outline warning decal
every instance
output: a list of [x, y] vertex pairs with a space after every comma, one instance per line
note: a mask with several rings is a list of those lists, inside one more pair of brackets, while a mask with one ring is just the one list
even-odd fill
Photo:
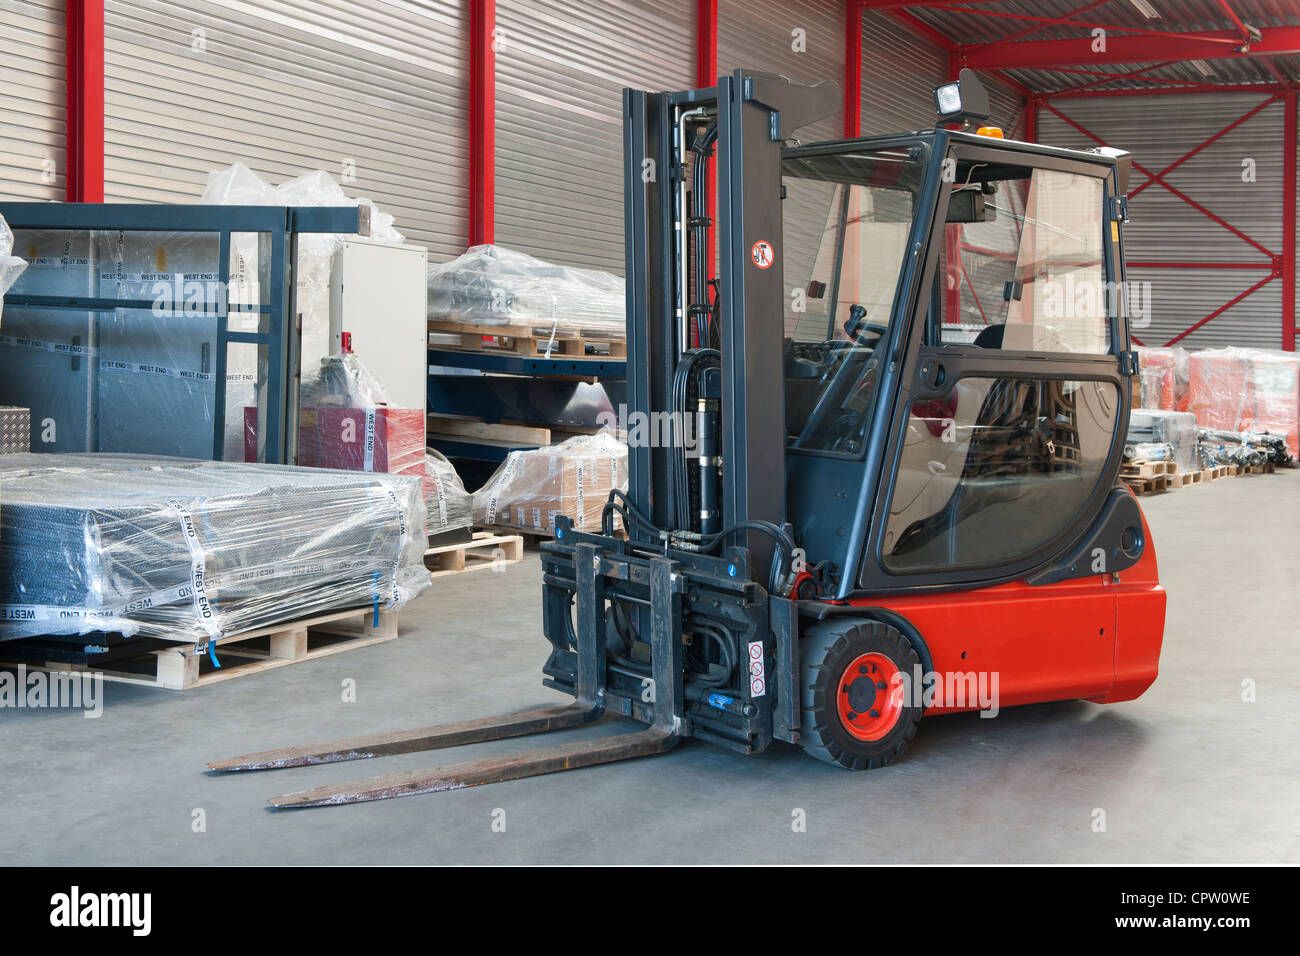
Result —
[[761, 269], [767, 269], [774, 263], [774, 250], [770, 242], [763, 240], [759, 240], [752, 245], [751, 252], [751, 256], [752, 260], [757, 267]]

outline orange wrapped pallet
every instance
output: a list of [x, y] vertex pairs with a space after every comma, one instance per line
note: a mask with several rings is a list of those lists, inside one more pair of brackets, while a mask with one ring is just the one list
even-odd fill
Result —
[[1139, 357], [1141, 389], [1141, 407], [1169, 411], [1188, 411], [1188, 352], [1180, 347], [1140, 347], [1135, 350]]
[[1279, 351], [1245, 348], [1223, 348], [1192, 353], [1189, 358], [1189, 409], [1202, 427], [1231, 431], [1264, 431], [1284, 437], [1293, 458], [1300, 452], [1300, 356]]

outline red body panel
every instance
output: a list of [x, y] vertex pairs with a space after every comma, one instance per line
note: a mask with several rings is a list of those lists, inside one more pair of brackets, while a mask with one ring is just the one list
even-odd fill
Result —
[[[942, 678], [956, 674], [983, 675], [999, 707], [1080, 698], [1106, 703], [1138, 698], [1156, 679], [1164, 624], [1166, 595], [1159, 583], [1155, 551], [1143, 517], [1146, 548], [1138, 564], [1119, 574], [1098, 574], [1036, 587], [1021, 581], [967, 591], [852, 599], [851, 606], [885, 608], [903, 617], [914, 626], [931, 653], [934, 673]], [[977, 709], [977, 700], [938, 699], [926, 713], [949, 713]]]

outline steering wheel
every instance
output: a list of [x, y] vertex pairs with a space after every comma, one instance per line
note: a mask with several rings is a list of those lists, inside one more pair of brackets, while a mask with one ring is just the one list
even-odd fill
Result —
[[[867, 309], [859, 304], [852, 304], [849, 310], [849, 317], [843, 325], [844, 332], [853, 342], [866, 347], [873, 347], [888, 331], [888, 326], [865, 322]], [[874, 338], [865, 341], [863, 337], [864, 332], [874, 333]]]

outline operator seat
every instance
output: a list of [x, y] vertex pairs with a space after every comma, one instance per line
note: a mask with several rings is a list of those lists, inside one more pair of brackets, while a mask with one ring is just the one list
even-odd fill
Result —
[[975, 338], [973, 344], [978, 347], [986, 349], [1002, 349], [1005, 325], [999, 324], [986, 326]]

